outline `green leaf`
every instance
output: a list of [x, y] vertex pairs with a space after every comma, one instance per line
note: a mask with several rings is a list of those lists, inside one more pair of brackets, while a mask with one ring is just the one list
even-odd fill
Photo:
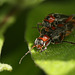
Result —
[[10, 71], [12, 71], [12, 67], [10, 65], [6, 64], [4, 64], [0, 63], [0, 72], [5, 70]]
[[[40, 53], [36, 51], [37, 49], [35, 48], [31, 51], [33, 60], [34, 60], [35, 64], [37, 64], [40, 68], [46, 72], [46, 74], [51, 75], [69, 75], [70, 72], [70, 75], [75, 74], [74, 69], [75, 71], [75, 46], [71, 44], [66, 43], [62, 43], [60, 44], [50, 44], [48, 47], [48, 49], [41, 53]], [[42, 21], [44, 18], [45, 17], [49, 14], [52, 13], [60, 13], [68, 15], [71, 15], [75, 13], [74, 5], [75, 7], [75, 5], [73, 0], [71, 1], [69, 0], [67, 3], [67, 0], [60, 1], [58, 2], [57, 0], [57, 2], [53, 0], [54, 1], [49, 1], [42, 3], [34, 9], [32, 10], [31, 11], [28, 16], [27, 23], [26, 35], [26, 39], [30, 48], [34, 45], [34, 40], [40, 35], [37, 29], [35, 28], [31, 28], [33, 27], [37, 27], [37, 23], [39, 22], [43, 22]], [[72, 34], [64, 38], [66, 39], [63, 40], [75, 42], [75, 31], [73, 31]]]

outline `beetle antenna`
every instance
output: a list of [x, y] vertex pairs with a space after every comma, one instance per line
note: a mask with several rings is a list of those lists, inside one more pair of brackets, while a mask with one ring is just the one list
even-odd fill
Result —
[[75, 43], [74, 42], [64, 41], [63, 42], [69, 43], [75, 45]]
[[19, 62], [20, 65], [22, 61], [27, 54], [31, 52], [30, 51], [36, 46], [34, 45], [29, 51], [22, 56]]

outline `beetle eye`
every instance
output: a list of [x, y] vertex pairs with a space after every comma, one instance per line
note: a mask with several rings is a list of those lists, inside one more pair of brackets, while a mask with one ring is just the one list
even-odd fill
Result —
[[41, 39], [40, 43], [43, 45], [44, 43]]
[[36, 39], [35, 41], [35, 45], [43, 45], [45, 43], [40, 39]]

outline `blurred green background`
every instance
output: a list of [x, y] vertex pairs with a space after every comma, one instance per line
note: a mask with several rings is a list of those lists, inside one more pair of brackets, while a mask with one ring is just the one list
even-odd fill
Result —
[[[4, 43], [2, 49], [0, 61], [2, 63], [6, 63], [12, 66], [13, 70], [11, 72], [5, 71], [0, 72], [0, 75], [18, 75], [16, 74], [21, 75], [31, 75], [29, 74], [36, 75], [45, 75], [44, 71], [37, 66], [31, 58], [30, 54], [27, 55], [22, 62], [22, 64], [20, 65], [18, 64], [20, 59], [24, 54], [25, 53], [28, 51], [28, 45], [26, 40], [25, 39], [25, 34], [27, 33], [25, 33], [28, 22], [31, 22], [27, 20], [29, 19], [28, 18], [31, 12], [30, 20], [31, 19], [35, 17], [37, 18], [36, 19], [40, 19], [36, 22], [38, 22], [42, 20], [36, 16], [33, 16], [34, 14], [36, 15], [36, 13], [42, 14], [44, 16], [48, 15], [46, 14], [51, 12], [48, 12], [51, 10], [53, 11], [55, 10], [57, 14], [57, 11], [54, 9], [52, 8], [57, 7], [60, 11], [59, 12], [63, 13], [61, 12], [68, 14], [66, 13], [70, 14], [72, 11], [73, 15], [75, 12], [75, 8], [72, 8], [74, 7], [75, 7], [75, 1], [73, 0], [43, 0], [45, 1], [41, 0], [4, 0], [0, 1], [0, 2], [0, 36], [3, 36], [4, 38]], [[40, 12], [43, 7], [44, 12], [43, 10], [44, 13], [40, 13], [39, 11], [37, 12], [37, 9], [40, 9], [38, 8], [36, 7], [40, 6], [41, 6]], [[51, 8], [47, 13], [47, 11], [44, 10], [47, 9], [47, 3], [49, 7], [49, 3], [50, 4], [50, 8]], [[33, 37], [37, 37], [35, 35], [30, 38], [31, 35], [27, 38], [29, 38], [32, 40]], [[62, 7], [67, 8], [64, 10], [64, 12]], [[44, 5], [42, 4], [46, 5], [44, 7], [40, 5]], [[61, 11], [59, 7], [60, 5], [62, 9], [61, 8]], [[40, 17], [43, 19], [43, 18], [41, 15]], [[34, 12], [32, 15], [32, 11]], [[67, 9], [68, 11], [65, 10]], [[43, 14], [46, 13], [45, 15]], [[65, 3], [65, 7], [64, 5]], [[35, 8], [36, 10], [34, 10]], [[72, 7], [71, 6], [72, 4]], [[54, 7], [51, 7], [52, 6]], [[34, 29], [33, 30], [34, 32]], [[29, 33], [30, 35], [30, 32]]]
[[[21, 75], [31, 75], [29, 74], [36, 75], [41, 75], [45, 73], [41, 70], [41, 69], [37, 67], [37, 64], [36, 66], [31, 58], [30, 54], [28, 55], [27, 55], [26, 59], [24, 59], [21, 65], [19, 65], [19, 61], [22, 56], [28, 51], [28, 48], [27, 43], [24, 36], [25, 35], [26, 23], [26, 19], [29, 12], [33, 7], [32, 5], [32, 7], [28, 6], [29, 7], [25, 6], [25, 2], [24, 4], [23, 2], [24, 6], [20, 5], [22, 4], [19, 4], [17, 0], [12, 0], [10, 1], [5, 1], [1, 4], [0, 9], [0, 17], [1, 15], [0, 20], [0, 31], [3, 35], [5, 39], [2, 49], [0, 61], [2, 63], [6, 63], [11, 65], [13, 69], [12, 72], [4, 71], [0, 72], [0, 75], [18, 75], [16, 74]], [[12, 14], [9, 16], [9, 20], [7, 20], [3, 25], [3, 22], [6, 16], [10, 15], [8, 14]], [[25, 1], [23, 0], [22, 0], [20, 1]], [[14, 12], [16, 13], [11, 13]], [[10, 21], [12, 22], [9, 22]]]

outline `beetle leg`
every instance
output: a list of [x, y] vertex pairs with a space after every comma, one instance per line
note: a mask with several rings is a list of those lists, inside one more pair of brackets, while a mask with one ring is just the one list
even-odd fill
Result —
[[66, 41], [62, 41], [62, 42], [69, 43], [75, 45], [75, 43], [73, 42]]
[[39, 28], [39, 24], [41, 26], [43, 26], [42, 23], [38, 23], [37, 26], [38, 27], [31, 27], [33, 28], [37, 28], [40, 34], [41, 28]]
[[45, 51], [47, 48], [46, 46], [45, 48], [40, 51], [41, 52]]
[[39, 32], [41, 36], [41, 30], [45, 28], [46, 27], [42, 27], [41, 29], [40, 27], [40, 32]]
[[39, 24], [41, 27], [42, 25], [42, 23], [38, 23], [37, 26], [38, 31], [40, 32]]

